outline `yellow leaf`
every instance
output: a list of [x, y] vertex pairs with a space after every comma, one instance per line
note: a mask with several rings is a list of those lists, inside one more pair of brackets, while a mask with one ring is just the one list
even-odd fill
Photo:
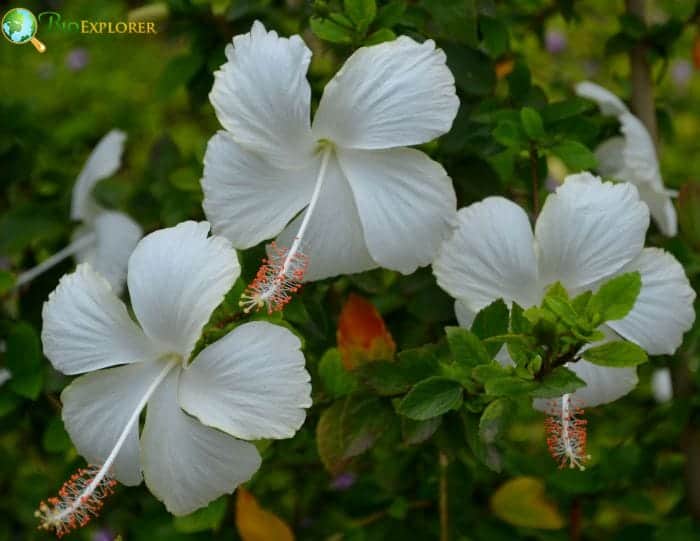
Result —
[[491, 497], [491, 508], [494, 514], [502, 520], [514, 526], [552, 530], [564, 527], [564, 521], [554, 503], [546, 497], [544, 483], [539, 479], [532, 477], [518, 477], [505, 482]]
[[248, 491], [241, 487], [237, 488], [236, 510], [236, 524], [242, 541], [294, 541], [294, 535], [291, 529], [284, 521], [274, 514], [261, 508], [254, 496]]

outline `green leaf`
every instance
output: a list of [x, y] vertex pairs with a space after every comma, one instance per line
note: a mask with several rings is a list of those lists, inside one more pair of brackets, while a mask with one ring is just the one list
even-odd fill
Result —
[[356, 389], [358, 383], [356, 377], [345, 369], [342, 363], [341, 355], [337, 348], [331, 348], [325, 352], [319, 363], [319, 375], [324, 387], [332, 398], [338, 398], [349, 394]]
[[496, 83], [496, 75], [494, 66], [490, 58], [482, 52], [467, 46], [458, 45], [447, 42], [442, 46], [447, 56], [447, 63], [455, 78], [456, 85], [466, 94], [476, 96], [490, 95]]
[[506, 376], [504, 377], [489, 379], [484, 386], [487, 394], [494, 396], [506, 396], [506, 397], [522, 395], [531, 393], [539, 385], [534, 381], [514, 376]]
[[14, 286], [15, 282], [15, 278], [10, 272], [0, 270], [0, 296], [1, 296], [8, 292]]
[[545, 124], [551, 124], [569, 118], [578, 116], [593, 108], [592, 102], [578, 97], [574, 97], [566, 100], [547, 104], [541, 111], [542, 118]]
[[450, 350], [455, 361], [456, 362], [464, 365], [473, 366], [490, 362], [493, 357], [489, 352], [486, 347], [474, 333], [466, 329], [459, 327], [447, 327], [445, 329]]
[[377, 14], [377, 8], [375, 0], [344, 0], [344, 9], [346, 14], [362, 31], [366, 30], [375, 18]]
[[588, 304], [588, 313], [593, 320], [595, 316], [597, 324], [607, 321], [623, 319], [629, 312], [633, 308], [642, 286], [641, 276], [639, 272], [631, 272], [615, 277], [604, 284], [599, 288], [598, 292], [593, 295]]
[[342, 471], [350, 459], [362, 453], [374, 445], [377, 440], [392, 423], [393, 413], [379, 398], [359, 395], [350, 395], [336, 402], [322, 413], [316, 429], [316, 439], [318, 451], [322, 462], [327, 470], [333, 474]]
[[414, 385], [420, 381], [436, 374], [439, 367], [437, 359], [428, 347], [409, 350], [398, 353], [398, 361], [379, 361], [366, 364], [359, 368], [356, 373], [360, 380], [381, 396], [391, 396], [405, 393]]
[[310, 17], [310, 26], [313, 33], [322, 40], [340, 44], [351, 44], [353, 40], [354, 34], [352, 29], [328, 18]]
[[536, 141], [542, 141], [545, 137], [545, 133], [542, 119], [539, 113], [534, 109], [530, 107], [523, 107], [520, 112], [520, 118], [524, 131], [529, 138]]
[[413, 420], [406, 417], [401, 417], [401, 429], [403, 442], [408, 445], [417, 445], [429, 439], [434, 434], [441, 423], [443, 417], [436, 417], [420, 421]]
[[647, 362], [648, 358], [647, 353], [639, 346], [630, 342], [622, 341], [615, 341], [585, 350], [582, 355], [585, 360], [601, 366], [616, 367], [626, 367], [635, 366]]
[[541, 379], [539, 386], [530, 393], [533, 398], [556, 398], [568, 393], [571, 393], [580, 388], [585, 386], [585, 382], [578, 377], [574, 372], [563, 366], [558, 366]]
[[392, 0], [379, 8], [377, 16], [375, 20], [375, 27], [379, 27], [388, 28], [392, 27], [400, 22], [406, 10], [406, 4], [404, 0]]
[[488, 406], [484, 409], [479, 422], [479, 433], [480, 437], [484, 443], [489, 444], [496, 442], [499, 437], [506, 429], [512, 418], [515, 408], [515, 404], [508, 398], [500, 398], [490, 402]]
[[515, 122], [511, 120], [504, 120], [498, 123], [492, 134], [496, 141], [507, 147], [516, 148], [524, 146], [526, 142], [524, 135], [521, 131], [520, 126]]
[[156, 96], [162, 99], [168, 97], [172, 94], [179, 88], [187, 84], [195, 75], [203, 65], [203, 59], [199, 55], [191, 54], [184, 54], [171, 59], [165, 67], [155, 89]]
[[47, 452], [54, 453], [59, 453], [67, 451], [71, 448], [71, 441], [65, 429], [60, 416], [56, 416], [50, 420], [44, 432], [42, 439], [42, 446]]
[[399, 404], [397, 411], [408, 418], [419, 421], [434, 418], [459, 407], [462, 402], [462, 387], [458, 382], [440, 377], [431, 377], [415, 385]]
[[577, 171], [595, 168], [598, 164], [594, 154], [585, 146], [578, 141], [568, 140], [551, 147], [551, 151], [564, 162], [569, 169], [573, 171]]
[[205, 507], [185, 516], [174, 517], [174, 524], [175, 530], [181, 533], [192, 533], [201, 532], [219, 529], [226, 515], [227, 503], [227, 497], [223, 496], [215, 500]]
[[507, 52], [509, 48], [509, 34], [507, 26], [501, 20], [482, 14], [479, 18], [479, 25], [483, 40], [484, 47], [491, 57], [495, 59]]
[[389, 41], [393, 41], [396, 37], [395, 33], [391, 30], [387, 28], [381, 28], [381, 29], [371, 34], [364, 42], [365, 46], [374, 45], [385, 42]]
[[529, 333], [532, 327], [529, 321], [525, 317], [523, 308], [517, 303], [513, 302], [511, 306], [510, 323], [510, 332], [516, 334], [524, 334]]
[[[471, 332], [482, 340], [499, 335], [506, 335], [508, 330], [509, 316], [508, 307], [502, 299], [499, 299], [482, 309], [476, 316], [471, 327]], [[486, 343], [485, 341], [484, 346], [492, 357], [496, 355], [501, 347], [501, 343]]]
[[342, 416], [341, 431], [343, 442], [343, 458], [347, 459], [361, 454], [373, 446], [377, 440], [391, 425], [393, 413], [384, 401], [374, 396], [350, 395], [345, 400], [345, 404]]
[[7, 338], [6, 348], [6, 364], [13, 376], [7, 384], [10, 389], [21, 396], [35, 401], [41, 391], [43, 382], [43, 374], [41, 346], [38, 335], [32, 326], [26, 323], [18, 323], [10, 332]]
[[342, 434], [342, 418], [345, 406], [346, 398], [335, 402], [327, 409], [321, 413], [316, 429], [316, 443], [320, 459], [327, 471], [334, 473], [342, 470], [348, 459], [344, 458], [344, 444]]

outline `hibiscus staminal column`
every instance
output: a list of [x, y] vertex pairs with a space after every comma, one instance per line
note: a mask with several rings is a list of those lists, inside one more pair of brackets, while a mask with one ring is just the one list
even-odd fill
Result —
[[545, 421], [545, 428], [547, 435], [547, 444], [551, 455], [562, 469], [568, 464], [570, 468], [577, 468], [582, 471], [586, 469], [584, 464], [591, 458], [586, 452], [587, 438], [587, 419], [582, 419], [583, 410], [573, 405], [570, 395], [565, 393], [560, 400], [560, 404], [552, 408], [551, 414]]
[[67, 246], [32, 268], [20, 274], [17, 279], [14, 287], [17, 289], [30, 282], [35, 278], [52, 268], [69, 257], [74, 255], [88, 248], [96, 243], [97, 238], [96, 233], [88, 233], [81, 236]]
[[322, 154], [320, 167], [310, 202], [306, 209], [303, 220], [291, 246], [288, 250], [280, 247], [274, 242], [270, 244], [270, 252], [259, 269], [254, 280], [248, 287], [241, 297], [240, 304], [246, 313], [266, 307], [269, 314], [280, 310], [292, 299], [292, 294], [298, 291], [301, 287], [304, 275], [308, 266], [308, 257], [301, 250], [302, 242], [320, 195], [329, 161], [334, 147], [331, 142], [321, 141], [320, 146]]
[[116, 482], [109, 474], [112, 466], [133, 427], [137, 423], [141, 413], [150, 398], [172, 369], [179, 363], [179, 359], [171, 359], [164, 367], [148, 388], [134, 410], [106, 460], [101, 466], [90, 466], [84, 469], [79, 469], [62, 487], [56, 497], [49, 498], [47, 502], [41, 502], [35, 516], [40, 519], [40, 529], [53, 530], [59, 538], [73, 530], [83, 527], [94, 517], [98, 515], [103, 505], [103, 500], [113, 493]]

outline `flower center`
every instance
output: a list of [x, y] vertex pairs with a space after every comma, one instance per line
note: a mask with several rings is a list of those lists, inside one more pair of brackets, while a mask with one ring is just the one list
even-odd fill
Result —
[[86, 469], [80, 469], [61, 488], [57, 497], [49, 498], [47, 502], [41, 502], [35, 516], [41, 520], [40, 529], [54, 530], [58, 538], [75, 529], [85, 526], [92, 518], [97, 516], [103, 505], [103, 499], [113, 493], [116, 482], [109, 474], [111, 468], [132, 429], [138, 421], [141, 413], [150, 398], [172, 369], [183, 362], [182, 355], [168, 354], [162, 359], [167, 362], [141, 398], [119, 436], [115, 445], [102, 466], [90, 466]]
[[246, 313], [266, 306], [269, 313], [280, 310], [291, 300], [293, 294], [301, 288], [303, 277], [308, 266], [308, 256], [301, 251], [302, 242], [320, 195], [330, 158], [334, 151], [334, 145], [330, 140], [322, 139], [318, 141], [318, 150], [321, 154], [321, 162], [313, 193], [304, 214], [304, 218], [289, 250], [272, 243], [269, 257], [264, 260], [253, 281], [241, 296], [240, 304]]
[[551, 415], [545, 421], [545, 428], [547, 435], [547, 444], [551, 455], [561, 468], [568, 464], [570, 468], [577, 468], [582, 471], [586, 469], [585, 464], [591, 457], [586, 453], [587, 437], [586, 425], [588, 420], [580, 418], [584, 413], [581, 408], [575, 407], [569, 394], [564, 394], [561, 399], [561, 406], [552, 408]]

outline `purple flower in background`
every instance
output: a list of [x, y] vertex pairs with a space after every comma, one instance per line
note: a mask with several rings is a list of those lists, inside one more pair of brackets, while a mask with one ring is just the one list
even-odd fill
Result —
[[115, 537], [113, 533], [106, 529], [101, 529], [94, 533], [92, 537], [92, 541], [114, 541]]
[[66, 57], [66, 65], [70, 70], [75, 72], [80, 71], [86, 67], [89, 62], [89, 55], [88, 51], [84, 48], [77, 48], [70, 51]]
[[356, 479], [356, 475], [350, 472], [346, 472], [340, 474], [333, 479], [330, 486], [333, 490], [342, 491], [348, 490], [355, 483]]
[[561, 53], [566, 49], [567, 45], [567, 39], [565, 34], [561, 31], [552, 29], [553, 30], [547, 30], [545, 36], [545, 47], [548, 52], [555, 55]]
[[687, 87], [693, 75], [693, 68], [690, 62], [686, 60], [675, 60], [671, 66], [671, 78], [675, 87], [679, 89], [683, 89]]

